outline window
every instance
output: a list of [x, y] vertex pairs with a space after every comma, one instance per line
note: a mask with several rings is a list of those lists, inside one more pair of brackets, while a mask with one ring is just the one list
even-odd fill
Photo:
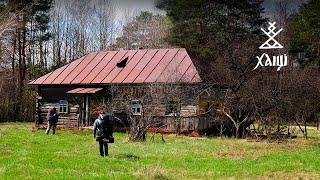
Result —
[[131, 111], [133, 115], [141, 115], [142, 113], [142, 108], [141, 101], [137, 100], [133, 100], [132, 102], [131, 100]]
[[66, 100], [60, 100], [59, 103], [59, 113], [68, 113], [68, 108], [69, 110], [68, 105], [68, 101]]

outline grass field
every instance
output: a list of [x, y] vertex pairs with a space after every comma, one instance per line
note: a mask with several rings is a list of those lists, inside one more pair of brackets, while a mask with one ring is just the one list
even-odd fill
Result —
[[161, 142], [160, 135], [156, 135], [155, 142], [150, 141], [135, 143], [126, 141], [126, 134], [120, 133], [115, 133], [116, 143], [109, 147], [109, 158], [100, 157], [97, 149], [98, 145], [93, 139], [90, 131], [58, 130], [56, 135], [45, 135], [44, 130], [32, 131], [32, 124], [13, 124], [0, 124], [0, 179], [224, 179], [228, 178], [237, 179], [320, 179], [320, 132], [310, 129], [310, 135], [314, 137], [307, 140], [299, 138], [281, 143], [251, 142], [246, 140], [211, 138], [194, 138], [182, 136], [165, 135], [165, 143]]

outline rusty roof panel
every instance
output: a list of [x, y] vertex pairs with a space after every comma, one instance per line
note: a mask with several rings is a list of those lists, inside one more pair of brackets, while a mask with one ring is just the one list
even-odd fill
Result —
[[172, 82], [175, 82], [177, 78], [179, 81], [180, 77], [182, 76], [179, 76], [179, 80], [178, 78], [178, 68], [181, 63], [187, 55], [187, 53], [184, 49], [180, 49], [179, 51], [170, 63], [170, 64], [167, 65], [166, 68], [160, 75], [157, 79], [156, 82], [168, 82], [170, 78]]
[[132, 70], [122, 82], [123, 83], [133, 83], [135, 79], [136, 79], [146, 66], [149, 62], [155, 55], [159, 50], [157, 49], [151, 49], [153, 50], [148, 50], [148, 51], [144, 56]]
[[[37, 85], [46, 84], [99, 84], [122, 83], [140, 83], [163, 82], [175, 83], [179, 82], [192, 83], [196, 83], [201, 82], [201, 79], [185, 49], [181, 48], [177, 49], [159, 49], [137, 50], [104, 51], [91, 53], [77, 60], [35, 80], [30, 82], [29, 84]], [[129, 57], [125, 67], [121, 68], [117, 67], [117, 63], [126, 57]], [[91, 92], [93, 91], [87, 89], [80, 92]]]
[[94, 58], [81, 72], [72, 82], [72, 84], [77, 84], [82, 82], [94, 68], [98, 65], [101, 60], [102, 59], [109, 53], [107, 52], [101, 52], [97, 54]]
[[32, 84], [38, 84], [36, 85], [41, 84], [54, 72], [50, 72], [52, 73], [49, 73], [39, 78], [32, 82]]
[[180, 80], [182, 82], [191, 82], [193, 78], [194, 77], [196, 72], [193, 65], [191, 63], [187, 70], [184, 74]]
[[142, 71], [139, 75], [134, 81], [134, 83], [143, 83], [148, 77], [152, 72], [154, 69], [163, 58], [165, 55], [169, 50], [167, 49], [160, 49], [155, 56], [151, 59], [147, 65]]
[[157, 79], [166, 68], [171, 61], [173, 60], [177, 53], [178, 53], [179, 49], [170, 49], [163, 58], [157, 65], [153, 70], [149, 76], [144, 82], [156, 82]]
[[86, 67], [94, 58], [95, 57], [96, 57], [98, 53], [97, 52], [93, 52], [93, 53], [88, 54], [78, 65], [62, 82], [61, 84], [71, 84], [72, 81], [83, 71]]
[[104, 89], [102, 88], [77, 88], [72, 90], [71, 90], [66, 93], [71, 94], [93, 94], [98, 92]]
[[[118, 65], [115, 65], [113, 69], [110, 72], [107, 77], [105, 77], [101, 83], [108, 84], [106, 83], [111, 83], [113, 79], [117, 77], [123, 69], [124, 68], [120, 68], [116, 66]], [[135, 55], [137, 52], [137, 50], [129, 50], [125, 56], [123, 58], [116, 62], [116, 64], [118, 63], [125, 58], [128, 57], [127, 64], [130, 63], [131, 60], [135, 61], [136, 60], [136, 56]]]
[[95, 88], [88, 93], [96, 93], [104, 89], [102, 88]]
[[102, 82], [104, 78], [106, 78], [112, 70], [121, 59], [126, 56], [127, 52], [128, 51], [124, 51], [122, 50], [120, 51], [112, 58], [108, 64], [95, 78], [91, 83], [97, 83], [97, 84]]
[[64, 71], [69, 65], [70, 64], [66, 65], [57, 69], [51, 73], [49, 77], [42, 82], [42, 84], [50, 84]]
[[66, 93], [72, 94], [76, 93], [84, 89], [85, 88], [78, 88], [71, 90]]
[[198, 71], [197, 71], [196, 67], [192, 64], [190, 68], [186, 73], [185, 76], [187, 77], [187, 81], [185, 82], [199, 82], [194, 79], [198, 77], [197, 76], [199, 77]]
[[199, 73], [196, 73], [192, 80], [192, 82], [196, 83], [200, 83], [202, 81], [200, 76]]
[[64, 71], [59, 74], [51, 83], [52, 84], [61, 84], [62, 81], [77, 67], [77, 65], [81, 63], [82, 61], [86, 56], [83, 57], [70, 63], [69, 64], [64, 70]]
[[84, 84], [90, 84], [96, 77], [108, 64], [117, 53], [117, 51], [110, 51], [100, 62], [85, 78], [81, 83]]
[[143, 82], [156, 82], [157, 79], [164, 70], [177, 54], [179, 50], [180, 49], [170, 49], [162, 59], [153, 70], [146, 80]]
[[167, 82], [171, 82], [169, 83], [176, 82], [184, 82], [182, 78], [181, 80], [182, 77], [188, 69], [192, 64], [192, 62], [189, 56], [186, 56], [183, 60], [179, 65], [177, 68], [177, 70], [174, 75], [175, 76], [171, 76], [170, 79], [167, 79]]
[[77, 94], [84, 94], [88, 93], [96, 88], [83, 88], [83, 89], [77, 92]]
[[126, 66], [123, 68], [122, 69], [118, 75], [112, 80], [112, 83], [121, 83], [130, 73], [136, 66], [141, 60], [147, 52], [149, 50], [141, 50], [139, 51], [138, 51], [132, 59], [132, 60], [128, 62]]

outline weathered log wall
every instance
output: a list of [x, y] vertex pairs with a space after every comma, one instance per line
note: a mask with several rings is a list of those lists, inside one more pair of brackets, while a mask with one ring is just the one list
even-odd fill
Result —
[[44, 104], [40, 107], [41, 111], [41, 118], [43, 119], [43, 123], [46, 124], [47, 122], [47, 114], [50, 108], [56, 108], [60, 115], [59, 118], [58, 125], [69, 126], [74, 126], [72, 127], [78, 126], [79, 116], [80, 116], [79, 111], [79, 105], [69, 103], [68, 106], [69, 112], [67, 113], [60, 113], [59, 110], [59, 103], [42, 103]]

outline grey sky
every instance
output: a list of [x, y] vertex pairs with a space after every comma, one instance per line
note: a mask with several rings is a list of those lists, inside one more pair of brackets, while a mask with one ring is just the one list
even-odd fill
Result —
[[156, 8], [155, 5], [155, 0], [111, 0], [115, 7], [116, 18], [121, 21], [125, 20], [129, 20], [136, 16], [140, 14], [141, 11], [148, 11], [153, 13], [154, 14], [165, 14], [165, 12]]

